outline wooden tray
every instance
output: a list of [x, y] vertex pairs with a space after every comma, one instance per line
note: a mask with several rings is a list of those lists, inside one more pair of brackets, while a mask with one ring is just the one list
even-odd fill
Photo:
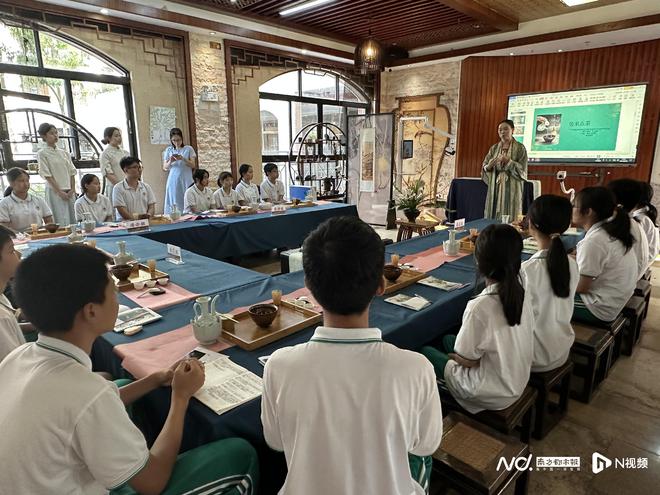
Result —
[[318, 204], [314, 202], [306, 202], [302, 201], [297, 205], [292, 204], [294, 203], [285, 203], [286, 208], [294, 208], [292, 209], [301, 208], [318, 206]]
[[262, 347], [322, 321], [322, 315], [318, 312], [298, 307], [282, 300], [278, 314], [272, 324], [267, 328], [258, 327], [251, 318], [247, 310], [232, 317], [239, 323], [234, 323], [229, 320], [223, 320], [222, 336], [242, 348], [249, 351]]
[[459, 251], [464, 252], [470, 253], [474, 253], [475, 249], [475, 243], [471, 241], [468, 239], [464, 239], [460, 241], [459, 246]]
[[132, 272], [127, 281], [120, 282], [117, 278], [113, 276], [113, 279], [119, 291], [126, 291], [134, 289], [133, 284], [135, 282], [161, 279], [169, 276], [168, 274], [157, 269], [155, 271], [153, 277], [150, 272], [148, 266], [143, 264], [135, 264]]
[[171, 219], [167, 217], [159, 215], [160, 216], [154, 216], [149, 219], [149, 224], [153, 226], [154, 225], [161, 225], [168, 224], [172, 223]]
[[33, 241], [53, 238], [65, 236], [71, 233], [69, 229], [61, 226], [58, 230], [53, 233], [49, 232], [43, 228], [39, 229], [37, 234], [29, 234], [31, 240]]
[[422, 279], [427, 277], [428, 274], [407, 268], [403, 268], [400, 277], [396, 281], [392, 282], [386, 279], [385, 280], [385, 287], [384, 294], [389, 294], [411, 285]]

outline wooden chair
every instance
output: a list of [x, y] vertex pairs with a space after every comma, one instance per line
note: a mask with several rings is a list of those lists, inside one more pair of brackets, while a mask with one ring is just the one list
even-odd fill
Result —
[[632, 296], [622, 311], [622, 315], [626, 317], [627, 323], [624, 329], [624, 335], [622, 341], [622, 346], [621, 350], [622, 354], [629, 356], [632, 354], [634, 347], [640, 338], [644, 312], [646, 305], [644, 298], [640, 296]]
[[[570, 391], [570, 386], [573, 367], [573, 362], [569, 359], [565, 364], [553, 370], [545, 372], [531, 373], [529, 383], [538, 393], [536, 401], [535, 412], [535, 421], [533, 435], [535, 439], [543, 439], [547, 434], [567, 413]], [[551, 395], [555, 390], [559, 393], [558, 402], [551, 400]]]
[[460, 413], [453, 412], [443, 419], [443, 438], [440, 446], [433, 456], [433, 478], [439, 477], [441, 486], [452, 489], [461, 494], [498, 495], [508, 491], [509, 487], [515, 483], [514, 495], [525, 495], [528, 489], [529, 469], [498, 469], [499, 458], [503, 457], [509, 462], [515, 458], [529, 456], [529, 446], [512, 437], [504, 435]]
[[519, 399], [506, 409], [495, 411], [488, 410], [473, 414], [468, 412], [454, 399], [443, 380], [438, 379], [439, 389], [443, 410], [447, 412], [452, 411], [456, 411], [471, 417], [484, 424], [489, 426], [502, 433], [509, 435], [513, 434], [514, 430], [519, 426], [520, 432], [519, 437], [522, 442], [529, 443], [532, 431], [537, 393], [533, 388], [527, 386]]
[[429, 235], [435, 232], [435, 227], [439, 225], [439, 222], [428, 222], [424, 221], [410, 222], [402, 220], [396, 220], [396, 224], [398, 225], [397, 242], [410, 239], [416, 233], [421, 236]]
[[589, 403], [595, 390], [602, 381], [607, 377], [610, 366], [613, 349], [614, 339], [610, 332], [603, 329], [576, 322], [571, 322], [576, 336], [571, 351], [571, 359], [574, 365], [573, 372], [573, 378], [571, 382], [571, 397], [585, 403]]
[[642, 279], [637, 282], [634, 294], [635, 296], [639, 296], [644, 298], [645, 302], [645, 308], [643, 316], [643, 319], [646, 319], [650, 302], [651, 288], [651, 283], [647, 280]]

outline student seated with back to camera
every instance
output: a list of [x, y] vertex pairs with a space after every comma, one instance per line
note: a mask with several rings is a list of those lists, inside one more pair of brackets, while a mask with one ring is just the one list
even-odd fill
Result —
[[380, 329], [369, 327], [369, 307], [374, 296], [383, 294], [384, 247], [380, 238], [370, 226], [355, 217], [335, 217], [321, 224], [304, 242], [303, 263], [306, 285], [324, 310], [324, 326], [318, 327], [309, 342], [277, 350], [266, 363], [263, 377], [262, 420], [265, 439], [270, 447], [285, 454], [288, 470], [287, 478], [279, 494], [350, 495], [376, 494], [380, 495], [421, 494], [427, 490], [431, 469], [430, 456], [439, 446], [442, 435], [441, 405], [432, 366], [421, 356], [382, 341]]
[[[0, 382], [3, 386], [0, 408], [0, 456], [3, 460], [0, 481], [3, 493], [22, 494], [95, 494], [117, 489], [116, 494], [181, 494], [204, 486], [217, 488], [211, 493], [252, 493], [258, 476], [256, 454], [250, 445], [240, 439], [221, 440], [188, 451], [177, 458], [182, 439], [184, 419], [191, 396], [204, 384], [204, 368], [197, 360], [187, 359], [121, 388], [93, 373], [90, 354], [94, 340], [114, 326], [118, 311], [117, 290], [106, 266], [110, 259], [100, 251], [86, 246], [59, 244], [37, 250], [18, 267], [14, 285], [16, 299], [25, 314], [40, 332], [38, 342], [21, 345], [0, 362]], [[131, 421], [125, 407], [153, 389], [172, 384], [169, 412], [162, 429], [150, 450], [140, 430]]]
[[141, 180], [142, 170], [141, 162], [137, 157], [128, 156], [120, 159], [120, 165], [125, 175], [125, 179], [114, 186], [112, 202], [113, 206], [117, 211], [117, 220], [131, 220], [141, 218], [148, 218], [154, 215], [155, 211], [155, 196], [150, 185]]

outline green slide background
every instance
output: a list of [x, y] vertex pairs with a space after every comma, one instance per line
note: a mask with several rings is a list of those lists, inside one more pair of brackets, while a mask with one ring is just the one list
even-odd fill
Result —
[[544, 108], [535, 109], [534, 116], [534, 127], [537, 115], [561, 114], [561, 122], [559, 132], [559, 142], [554, 144], [540, 144], [536, 142], [536, 128], [533, 132], [532, 151], [612, 151], [616, 149], [616, 145], [621, 109], [621, 103], [613, 104], [601, 104]]

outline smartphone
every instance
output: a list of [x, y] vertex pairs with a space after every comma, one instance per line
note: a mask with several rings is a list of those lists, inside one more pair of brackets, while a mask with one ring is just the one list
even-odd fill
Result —
[[206, 355], [204, 352], [194, 349], [196, 350], [191, 351], [188, 355], [189, 358], [198, 359], [200, 359]]

